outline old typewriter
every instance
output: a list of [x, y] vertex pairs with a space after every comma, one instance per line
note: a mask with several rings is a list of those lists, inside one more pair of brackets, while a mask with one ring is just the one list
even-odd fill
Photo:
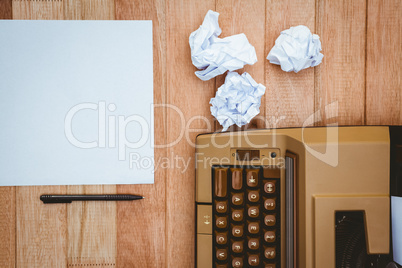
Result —
[[346, 267], [398, 267], [397, 261], [402, 249], [392, 244], [391, 234], [401, 232], [391, 225], [391, 194], [397, 198], [402, 195], [402, 127], [326, 127], [261, 130], [204, 134], [198, 136], [196, 143], [196, 266], [201, 268], [252, 267], [276, 268], [283, 267], [315, 267], [319, 268]]

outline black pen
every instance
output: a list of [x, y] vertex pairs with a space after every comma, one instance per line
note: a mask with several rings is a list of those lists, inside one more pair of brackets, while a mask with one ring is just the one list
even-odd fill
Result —
[[126, 194], [112, 194], [108, 195], [44, 195], [40, 196], [40, 200], [44, 203], [70, 203], [73, 201], [129, 201], [143, 199], [144, 197], [142, 196]]

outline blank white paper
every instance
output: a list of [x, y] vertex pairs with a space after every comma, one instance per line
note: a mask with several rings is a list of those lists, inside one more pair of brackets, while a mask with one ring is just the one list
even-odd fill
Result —
[[2, 20], [0, 27], [0, 186], [23, 185], [58, 185], [125, 184], [154, 183], [153, 98], [152, 21], [14, 21]]

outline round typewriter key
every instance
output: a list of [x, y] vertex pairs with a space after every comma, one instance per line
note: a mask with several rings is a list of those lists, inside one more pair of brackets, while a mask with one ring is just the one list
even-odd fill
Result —
[[274, 264], [265, 264], [265, 268], [276, 268], [276, 265]]
[[276, 238], [276, 236], [275, 231], [266, 231], [264, 234], [264, 238], [266, 242], [271, 243], [275, 242]]
[[223, 245], [221, 244], [226, 244], [227, 242], [227, 234], [225, 233], [217, 233], [216, 236], [216, 241], [217, 243]]
[[264, 202], [264, 206], [266, 210], [274, 210], [276, 206], [276, 202], [274, 198], [268, 198], [270, 199], [266, 199]]
[[264, 252], [265, 257], [268, 259], [274, 259], [276, 256], [276, 252], [275, 247], [267, 247]]
[[216, 211], [219, 213], [226, 213], [227, 209], [227, 201], [219, 201], [221, 202], [217, 202], [216, 205]]
[[232, 219], [235, 221], [242, 221], [243, 219], [243, 211], [241, 210], [233, 210], [232, 215]]
[[232, 247], [232, 251], [235, 253], [241, 253], [243, 250], [243, 242], [241, 241], [235, 241], [234, 243], [233, 241]]
[[256, 206], [251, 206], [250, 208], [249, 206], [248, 213], [249, 217], [255, 218], [259, 216], [259, 208]]
[[227, 220], [226, 217], [218, 217], [216, 221], [216, 226], [219, 228], [226, 228], [227, 224]]
[[252, 222], [248, 224], [248, 229], [249, 233], [253, 234], [257, 234], [259, 231], [259, 223], [257, 222]]
[[264, 186], [264, 190], [266, 193], [273, 194], [275, 191], [275, 182], [271, 181], [269, 181], [265, 183]]
[[222, 260], [222, 261], [227, 259], [227, 250], [225, 249], [217, 249], [216, 252], [216, 257], [218, 260]]
[[232, 235], [236, 237], [241, 237], [243, 234], [243, 226], [234, 226], [232, 229]]
[[257, 191], [250, 191], [248, 194], [248, 200], [251, 202], [258, 202], [259, 200], [259, 192]]
[[252, 170], [247, 172], [247, 185], [250, 187], [257, 187], [258, 185], [258, 174], [257, 170]]
[[248, 261], [249, 265], [254, 266], [258, 266], [259, 264], [259, 259], [258, 255], [251, 255], [248, 257]]
[[232, 263], [232, 267], [235, 268], [242, 268], [243, 266], [243, 259], [238, 257], [234, 258], [233, 257]]
[[232, 199], [232, 203], [235, 205], [242, 205], [243, 203], [244, 198], [244, 194], [242, 193], [235, 193], [237, 194], [233, 194]]
[[248, 241], [248, 245], [249, 249], [254, 250], [258, 249], [259, 247], [259, 239], [257, 238], [250, 238]]
[[274, 226], [276, 222], [276, 220], [275, 215], [266, 215], [264, 219], [265, 224], [268, 226]]

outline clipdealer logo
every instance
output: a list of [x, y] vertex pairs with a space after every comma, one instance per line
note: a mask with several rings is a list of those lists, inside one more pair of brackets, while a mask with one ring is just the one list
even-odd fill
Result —
[[[84, 149], [103, 148], [118, 148], [118, 161], [126, 161], [126, 148], [138, 149], [144, 146], [151, 138], [151, 127], [145, 118], [139, 115], [134, 114], [126, 117], [122, 115], [107, 115], [107, 112], [115, 112], [117, 107], [112, 103], [108, 105], [103, 100], [98, 103], [81, 103], [74, 106], [66, 113], [64, 124], [64, 129], [65, 135], [69, 143], [78, 148]], [[74, 135], [73, 130], [73, 120], [76, 115], [85, 110], [97, 111], [98, 115], [98, 135], [97, 140], [89, 141], [83, 141]], [[140, 126], [141, 132], [138, 140], [134, 142], [129, 140], [127, 137], [126, 132], [128, 125], [134, 123]]]
[[[316, 158], [325, 163], [333, 167], [338, 166], [339, 157], [338, 153], [339, 147], [339, 131], [337, 122], [332, 124], [327, 124], [326, 133], [325, 152], [318, 151], [311, 147], [305, 139], [305, 133], [306, 127], [312, 125], [316, 122], [321, 121], [321, 116], [320, 109], [306, 119], [303, 124], [302, 141], [307, 152], [308, 152]], [[338, 117], [338, 100], [325, 106], [325, 112], [327, 120], [330, 119], [334, 119]]]

